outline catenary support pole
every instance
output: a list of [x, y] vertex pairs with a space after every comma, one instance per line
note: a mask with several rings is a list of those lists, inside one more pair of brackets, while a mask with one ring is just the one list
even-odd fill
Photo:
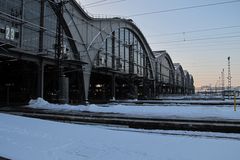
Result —
[[234, 111], [236, 111], [236, 92], [234, 92]]

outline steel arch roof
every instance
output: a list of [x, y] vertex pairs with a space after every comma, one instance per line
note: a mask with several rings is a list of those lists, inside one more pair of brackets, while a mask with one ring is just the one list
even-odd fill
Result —
[[153, 52], [155, 56], [156, 60], [157, 61], [163, 58], [166, 58], [172, 70], [175, 70], [174, 64], [169, 54], [164, 50], [162, 51], [155, 51]]

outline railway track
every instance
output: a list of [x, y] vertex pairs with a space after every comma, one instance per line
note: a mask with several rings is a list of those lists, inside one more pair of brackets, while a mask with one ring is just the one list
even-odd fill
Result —
[[[114, 103], [131, 104], [135, 104], [140, 105], [138, 104], [153, 105], [155, 104], [160, 105], [158, 104], [164, 105], [175, 104], [180, 105], [184, 104], [185, 105], [214, 105], [218, 106], [225, 105], [234, 105], [234, 100], [230, 101], [222, 101], [218, 100], [214, 101], [204, 101], [204, 99], [200, 101], [196, 100], [191, 101], [183, 100], [167, 100], [162, 99], [164, 100], [140, 100], [136, 101], [132, 100], [121, 100], [111, 101]], [[240, 105], [239, 99], [237, 102], [236, 100], [236, 105]]]
[[226, 120], [212, 120], [190, 119], [174, 119], [143, 117], [129, 117], [128, 115], [105, 113], [83, 112], [56, 112], [45, 110], [33, 109], [22, 107], [18, 108], [0, 108], [0, 112], [5, 113], [22, 116], [57, 121], [71, 123], [88, 123], [114, 125], [120, 125], [131, 128], [150, 129], [173, 130], [203, 131], [217, 132], [228, 133], [240, 133], [240, 121]]

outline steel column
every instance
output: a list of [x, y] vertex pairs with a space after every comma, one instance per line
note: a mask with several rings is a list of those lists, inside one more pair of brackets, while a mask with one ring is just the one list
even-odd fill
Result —
[[45, 64], [41, 61], [38, 65], [38, 71], [37, 86], [37, 96], [43, 98], [44, 98], [44, 70]]
[[44, 31], [43, 26], [44, 28], [44, 22], [45, 8], [45, 1], [43, 0], [41, 0], [40, 5], [40, 25], [39, 40], [39, 52], [42, 52], [43, 50], [43, 35]]
[[112, 100], [115, 100], [116, 94], [116, 82], [115, 81], [116, 77], [114, 73], [113, 72], [112, 79]]

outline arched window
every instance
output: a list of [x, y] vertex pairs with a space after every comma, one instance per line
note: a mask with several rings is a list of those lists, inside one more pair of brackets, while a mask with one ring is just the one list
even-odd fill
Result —
[[130, 30], [126, 28], [121, 28], [117, 30], [116, 30], [109, 35], [105, 41], [104, 45], [99, 49], [98, 54], [96, 57], [95, 62], [95, 67], [100, 68], [98, 67], [103, 67], [119, 71], [124, 73], [133, 74], [137, 75], [137, 76], [141, 77], [146, 76], [144, 77], [152, 78], [152, 69], [150, 63], [150, 61], [142, 44], [138, 37]]

